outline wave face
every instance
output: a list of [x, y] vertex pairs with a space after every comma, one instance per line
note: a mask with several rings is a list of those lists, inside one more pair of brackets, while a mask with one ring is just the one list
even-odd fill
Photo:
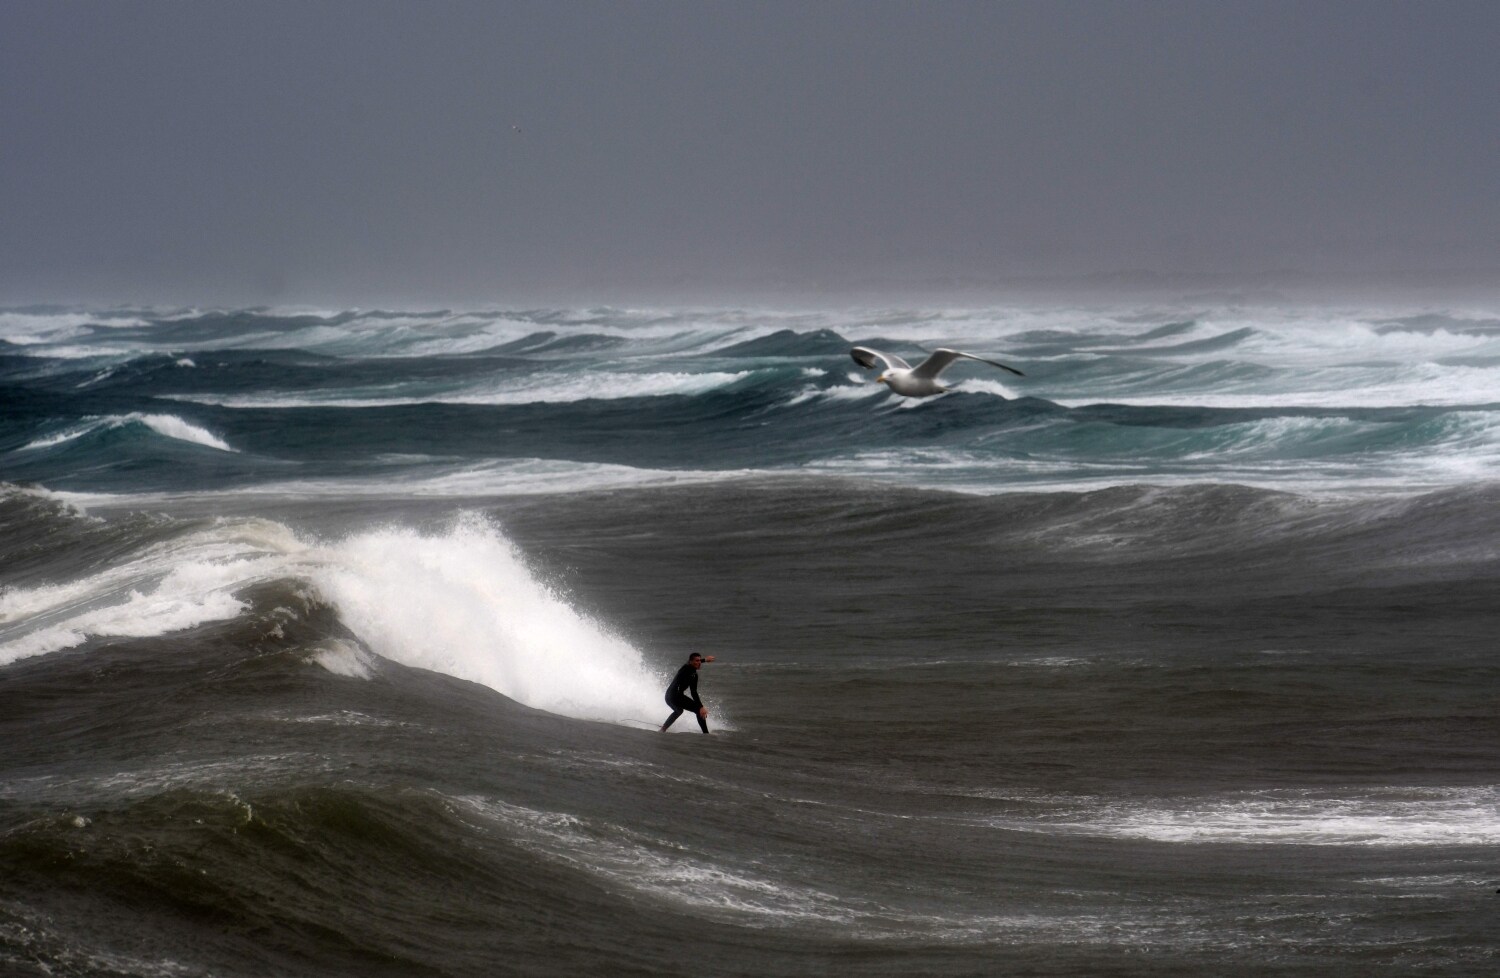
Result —
[[[736, 310], [0, 310], [0, 974], [141, 976], [678, 975], [1482, 975], [1494, 971], [1500, 668], [1500, 484], [1495, 480], [1500, 319], [1482, 311], [1164, 309], [803, 312]], [[950, 394], [918, 402], [892, 397], [847, 356], [856, 342], [912, 359], [945, 345], [1018, 365], [1025, 378], [961, 363]], [[684, 717], [663, 737], [664, 685], [692, 651], [716, 656], [699, 674], [713, 737]]]
[[[1144, 310], [808, 313], [597, 309], [410, 313], [358, 312], [0, 313], [0, 387], [10, 408], [0, 425], [0, 460], [8, 477], [76, 491], [109, 492], [387, 485], [420, 492], [505, 492], [522, 482], [507, 472], [541, 462], [576, 469], [580, 488], [596, 487], [604, 470], [630, 485], [660, 473], [814, 472], [969, 492], [1223, 481], [1296, 490], [1417, 491], [1491, 478], [1500, 462], [1500, 320], [1475, 312]], [[918, 402], [890, 395], [846, 356], [856, 342], [916, 360], [942, 344], [1016, 362], [1028, 373], [1020, 379], [971, 362], [950, 369], [954, 393]]]
[[[330, 671], [368, 678], [375, 657], [479, 683], [525, 705], [572, 717], [613, 720], [657, 713], [665, 678], [646, 669], [639, 652], [569, 604], [565, 596], [533, 575], [501, 531], [478, 517], [465, 517], [436, 533], [385, 527], [331, 541], [307, 540], [281, 524], [264, 520], [215, 520], [208, 524], [182, 526], [106, 566], [91, 562], [87, 571], [62, 584], [14, 585], [0, 593], [0, 666], [117, 637], [155, 638], [211, 623], [241, 619], [251, 608], [242, 595], [255, 588], [270, 588], [289, 597], [270, 628], [281, 629], [306, 606], [326, 608], [342, 625], [313, 654]], [[62, 510], [46, 513], [46, 502], [14, 491], [6, 502], [25, 522], [32, 513], [53, 521], [69, 519]], [[120, 544], [137, 543], [127, 534]]]

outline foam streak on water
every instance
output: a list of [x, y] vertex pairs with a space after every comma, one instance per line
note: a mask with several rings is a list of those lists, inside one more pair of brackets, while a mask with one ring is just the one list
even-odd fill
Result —
[[116, 429], [133, 424], [140, 424], [163, 436], [227, 452], [234, 452], [232, 448], [220, 438], [208, 431], [171, 414], [147, 414], [133, 413], [128, 415], [86, 419], [85, 423], [71, 429], [41, 438], [22, 446], [22, 450], [33, 450], [53, 447], [82, 437], [94, 431]]
[[1187, 799], [1147, 806], [1108, 806], [1100, 813], [1081, 821], [1046, 821], [1025, 825], [1004, 821], [995, 824], [1015, 830], [1050, 832], [1063, 831], [1175, 843], [1204, 844], [1349, 846], [1394, 848], [1416, 846], [1500, 846], [1500, 792], [1493, 788], [1467, 789], [1437, 788], [1429, 789], [1391, 788], [1341, 796], [1312, 790], [1276, 790], [1221, 798]]

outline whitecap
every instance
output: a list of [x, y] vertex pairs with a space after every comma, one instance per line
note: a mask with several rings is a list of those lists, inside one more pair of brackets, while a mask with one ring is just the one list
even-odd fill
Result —
[[316, 407], [363, 408], [426, 404], [507, 405], [554, 403], [701, 394], [745, 379], [750, 372], [656, 372], [632, 373], [599, 371], [531, 375], [513, 385], [494, 385], [457, 391], [437, 391], [419, 396], [393, 397], [347, 391], [332, 391], [314, 396], [306, 393], [247, 395], [184, 394], [170, 395], [172, 400], [236, 408], [295, 408]]
[[52, 447], [74, 440], [96, 431], [118, 428], [133, 424], [141, 424], [160, 435], [225, 452], [237, 453], [227, 442], [203, 428], [170, 414], [146, 414], [137, 412], [125, 415], [86, 418], [83, 423], [33, 441], [21, 447], [19, 451], [35, 450]]
[[227, 452], [237, 451], [220, 438], [205, 430], [174, 415], [164, 414], [131, 414], [128, 420], [137, 420], [158, 433], [170, 438], [186, 441]]

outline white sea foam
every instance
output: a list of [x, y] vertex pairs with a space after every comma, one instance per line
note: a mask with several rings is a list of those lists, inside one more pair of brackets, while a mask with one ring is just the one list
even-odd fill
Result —
[[85, 388], [101, 382], [116, 374], [119, 368], [117, 367], [111, 367], [101, 371], [90, 378], [75, 385], [79, 389]]
[[97, 423], [90, 423], [79, 426], [74, 426], [57, 433], [37, 439], [21, 447], [18, 451], [25, 451], [52, 447], [75, 439], [101, 426]]
[[800, 391], [787, 401], [787, 406], [793, 406], [816, 400], [836, 402], [862, 400], [889, 393], [884, 388], [862, 379], [851, 375], [851, 384], [820, 389], [815, 387], [809, 387]]
[[945, 377], [944, 383], [951, 383], [953, 390], [963, 393], [980, 393], [994, 395], [1010, 399], [1021, 397], [1024, 393], [1005, 383], [991, 379], [971, 378]]
[[577, 373], [532, 375], [509, 386], [494, 386], [399, 397], [338, 391], [313, 397], [305, 393], [289, 394], [241, 395], [186, 394], [170, 395], [173, 400], [237, 408], [282, 408], [319, 407], [363, 408], [425, 404], [502, 405], [552, 403], [700, 394], [749, 377], [749, 372], [676, 372], [630, 373], [603, 371], [587, 371]]
[[161, 635], [236, 616], [247, 608], [235, 593], [246, 584], [274, 573], [280, 561], [265, 556], [265, 540], [254, 542], [255, 529], [275, 525], [252, 520], [237, 531], [219, 529], [195, 533], [182, 540], [153, 547], [129, 561], [66, 584], [0, 591], [0, 666], [25, 658], [75, 647], [95, 637], [147, 637]]
[[[1188, 331], [1153, 343], [1094, 348], [1080, 352], [1123, 356], [1160, 351], [1152, 366], [1139, 366], [1130, 373], [1105, 380], [1092, 376], [1088, 387], [1074, 386], [1064, 371], [1050, 379], [1046, 396], [1068, 406], [1106, 402], [1136, 405], [1271, 408], [1304, 406], [1330, 408], [1399, 406], [1423, 404], [1444, 406], [1494, 404], [1500, 383], [1500, 369], [1491, 364], [1500, 354], [1500, 334], [1466, 330], [1458, 319], [1451, 330], [1410, 331], [1384, 328], [1382, 315], [1267, 313], [1252, 317], [1229, 315], [1207, 316]], [[1172, 346], [1245, 330], [1246, 338], [1231, 347], [1172, 351]], [[1198, 369], [1208, 364], [1237, 364], [1262, 368], [1242, 376]]]
[[739, 381], [749, 376], [749, 372], [667, 372], [625, 373], [606, 371], [587, 371], [579, 373], [532, 376], [521, 386], [514, 389], [464, 394], [451, 399], [451, 403], [488, 404], [561, 403], [595, 399], [600, 400], [678, 395], [696, 395]]
[[649, 469], [603, 463], [587, 463], [545, 459], [518, 458], [473, 465], [387, 473], [378, 478], [362, 477], [293, 480], [252, 485], [227, 490], [172, 492], [140, 492], [123, 494], [52, 491], [50, 496], [76, 509], [130, 509], [169, 503], [201, 502], [230, 496], [279, 500], [358, 496], [376, 498], [479, 498], [563, 494], [619, 489], [703, 484], [749, 478], [774, 479], [797, 474], [799, 470], [693, 470]]
[[1067, 831], [1166, 842], [1388, 847], [1423, 846], [1500, 846], [1500, 788], [1396, 788], [1339, 793], [1304, 790], [1269, 790], [1213, 798], [1187, 799], [1175, 804], [1110, 806], [1098, 814], [1080, 821], [1056, 824], [1042, 823], [1036, 831]]
[[[1246, 383], [1221, 385], [1219, 390], [1196, 388], [1163, 390], [1151, 393], [1098, 390], [1082, 396], [1067, 392], [1053, 400], [1064, 407], [1079, 407], [1101, 403], [1140, 406], [1264, 409], [1295, 408], [1341, 409], [1414, 406], [1458, 407], [1500, 404], [1500, 370], [1486, 368], [1442, 367], [1443, 380], [1403, 379], [1392, 377], [1389, 372], [1363, 371], [1364, 376], [1327, 377], [1296, 384], [1284, 376], [1275, 390], [1255, 389]], [[1438, 374], [1439, 367], [1417, 372]]]
[[183, 420], [175, 415], [161, 414], [130, 415], [130, 420], [138, 420], [156, 432], [167, 437], [190, 442], [228, 452], [236, 451], [225, 442], [204, 429]]
[[[516, 496], [707, 483], [744, 477], [744, 470], [678, 470], [641, 468], [605, 463], [590, 463], [548, 459], [516, 458], [465, 466], [428, 469], [415, 473], [392, 474], [376, 481], [366, 477], [342, 479], [302, 480], [262, 484], [228, 491], [232, 495], [285, 497], [360, 496], [445, 497]], [[89, 497], [76, 497], [81, 504]]]
[[[112, 318], [86, 312], [35, 313], [0, 312], [0, 339], [22, 346], [40, 346], [74, 338], [87, 332], [85, 327], [96, 325], [124, 327], [144, 325], [144, 321], [134, 317]], [[89, 355], [97, 355], [97, 349]]]
[[227, 442], [203, 428], [170, 414], [158, 414], [133, 413], [126, 415], [86, 418], [84, 423], [33, 441], [22, 447], [21, 451], [52, 447], [84, 436], [95, 431], [122, 427], [132, 424], [140, 424], [165, 437], [188, 442], [227, 452], [237, 452]]

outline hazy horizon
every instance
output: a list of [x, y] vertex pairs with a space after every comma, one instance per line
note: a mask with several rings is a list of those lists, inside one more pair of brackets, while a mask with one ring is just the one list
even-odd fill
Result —
[[1495, 296], [1500, 275], [1500, 197], [1493, 184], [1500, 139], [1500, 70], [1488, 47], [1500, 30], [1500, 7], [1487, 3], [1264, 2], [823, 4], [806, 7], [751, 3], [502, 3], [10, 4], [0, 14], [0, 303], [441, 305], [555, 301], [818, 301], [1181, 294]]

